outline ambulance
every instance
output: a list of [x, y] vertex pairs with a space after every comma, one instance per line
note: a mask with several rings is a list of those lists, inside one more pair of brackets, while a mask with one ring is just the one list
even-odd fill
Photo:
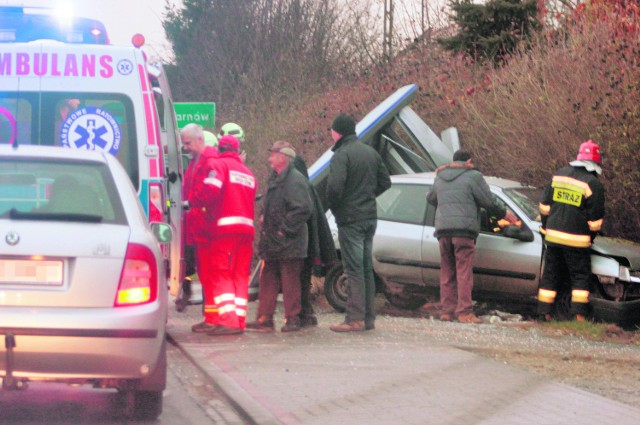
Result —
[[41, 15], [25, 15], [21, 8], [0, 8], [0, 144], [58, 146], [63, 149], [97, 150], [110, 153], [120, 161], [127, 171], [150, 222], [166, 222], [172, 226], [173, 242], [164, 252], [171, 293], [175, 295], [179, 287], [183, 267], [181, 234], [182, 216], [181, 202], [182, 164], [180, 158], [180, 140], [168, 83], [161, 66], [149, 63], [142, 49], [143, 37], [134, 36], [134, 45], [127, 47], [109, 46], [105, 28], [96, 20], [81, 19], [65, 33], [60, 26], [46, 26], [53, 17]]

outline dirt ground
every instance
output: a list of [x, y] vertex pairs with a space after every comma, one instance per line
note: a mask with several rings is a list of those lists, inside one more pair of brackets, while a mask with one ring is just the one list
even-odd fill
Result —
[[[614, 325], [609, 325], [601, 338], [595, 339], [585, 336], [572, 334], [570, 327], [552, 326], [532, 320], [525, 313], [519, 320], [516, 315], [514, 322], [499, 321], [494, 324], [462, 326], [434, 321], [433, 336], [458, 347], [534, 373], [541, 374], [587, 391], [640, 408], [640, 330], [626, 331]], [[403, 310], [389, 304], [379, 295], [378, 305], [379, 314], [398, 317], [417, 318], [428, 318], [432, 315], [434, 304], [428, 304], [416, 311]], [[503, 312], [510, 311], [508, 306], [476, 305], [476, 311], [486, 321], [491, 321], [491, 313], [498, 309]], [[323, 304], [320, 309], [333, 310], [321, 296], [316, 301]]]
[[[496, 332], [500, 332], [501, 326], [510, 328], [510, 337], [514, 338], [512, 344], [497, 344], [492, 342], [491, 338], [465, 338], [466, 349], [487, 357], [536, 373], [542, 374], [565, 383], [633, 406], [640, 407], [640, 330], [626, 331], [615, 325], [607, 325], [603, 336], [576, 335], [570, 326], [564, 327], [561, 321], [553, 326], [535, 321], [525, 316], [522, 321], [510, 322], [503, 322], [494, 326]], [[480, 310], [486, 320], [492, 312], [484, 306]], [[425, 314], [425, 308], [417, 314]]]

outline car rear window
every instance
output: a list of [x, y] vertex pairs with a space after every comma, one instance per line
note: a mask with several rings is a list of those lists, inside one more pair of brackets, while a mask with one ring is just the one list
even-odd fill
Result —
[[108, 152], [115, 156], [125, 168], [137, 191], [139, 176], [134, 111], [131, 99], [121, 94], [115, 94], [59, 92], [0, 92], [0, 143], [12, 144], [16, 142], [20, 145], [36, 145], [59, 146], [73, 149], [96, 150]]
[[107, 166], [103, 163], [83, 161], [55, 161], [30, 159], [8, 160], [0, 159], [0, 217], [4, 218], [61, 221], [97, 222], [117, 224], [127, 224], [126, 219], [117, 189]]

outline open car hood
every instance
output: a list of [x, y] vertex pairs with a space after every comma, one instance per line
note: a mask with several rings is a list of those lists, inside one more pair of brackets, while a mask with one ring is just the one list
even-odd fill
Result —
[[[442, 132], [441, 137], [437, 136], [429, 127], [409, 106], [418, 94], [418, 85], [412, 84], [400, 88], [365, 116], [356, 126], [356, 133], [360, 141], [371, 146], [378, 151], [391, 175], [404, 174], [433, 171], [439, 166], [451, 162], [454, 152], [460, 147], [456, 128], [450, 128]], [[326, 203], [324, 195], [329, 165], [333, 153], [330, 148], [315, 162], [308, 168], [311, 183], [316, 187], [324, 205]]]
[[616, 257], [622, 257], [628, 259], [631, 270], [640, 270], [640, 245], [626, 240], [602, 237], [598, 236], [595, 239], [591, 247], [591, 250], [605, 256]]

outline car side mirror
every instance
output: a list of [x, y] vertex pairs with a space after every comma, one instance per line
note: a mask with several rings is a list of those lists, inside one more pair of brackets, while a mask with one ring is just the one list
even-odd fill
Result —
[[507, 226], [503, 229], [503, 235], [510, 238], [516, 239], [523, 242], [530, 242], [534, 240], [534, 236], [532, 231], [527, 227], [523, 226], [521, 229], [520, 227], [513, 225]]
[[172, 241], [173, 237], [173, 233], [171, 227], [166, 223], [156, 222], [152, 222], [151, 227], [152, 231], [156, 239], [161, 243], [168, 243]]

